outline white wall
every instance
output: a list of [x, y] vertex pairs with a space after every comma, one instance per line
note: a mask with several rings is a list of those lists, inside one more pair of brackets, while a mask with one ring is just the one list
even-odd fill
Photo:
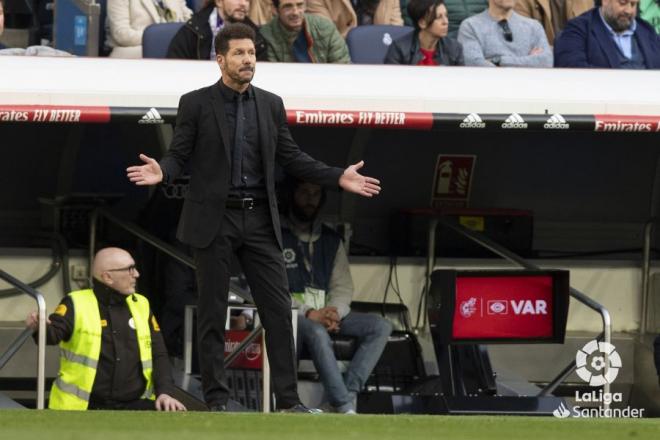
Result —
[[[31, 282], [42, 276], [49, 270], [51, 262], [50, 249], [26, 250], [0, 250], [0, 268], [6, 272], [24, 282]], [[0, 299], [0, 321], [23, 321], [29, 312], [37, 309], [36, 302], [26, 294]], [[37, 290], [44, 295], [49, 313], [53, 311], [64, 295], [61, 270], [55, 277]], [[68, 264], [87, 265], [86, 259], [80, 255], [70, 257]], [[0, 279], [0, 289], [6, 289], [11, 287]], [[71, 285], [73, 290], [79, 286], [72, 280]]]

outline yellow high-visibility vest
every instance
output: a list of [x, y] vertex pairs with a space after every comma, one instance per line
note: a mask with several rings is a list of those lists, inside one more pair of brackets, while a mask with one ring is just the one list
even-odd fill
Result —
[[[60, 366], [58, 375], [52, 386], [49, 402], [49, 409], [66, 410], [84, 410], [88, 408], [89, 400], [96, 374], [101, 348], [101, 336], [102, 328], [98, 302], [94, 293], [91, 289], [70, 292], [74, 310], [74, 329], [69, 341], [60, 341]], [[153, 391], [151, 338], [149, 324], [149, 304], [147, 299], [141, 295], [136, 293], [126, 297], [126, 302], [134, 320], [142, 366], [142, 370], [146, 383], [146, 387], [142, 398], [155, 399]]]

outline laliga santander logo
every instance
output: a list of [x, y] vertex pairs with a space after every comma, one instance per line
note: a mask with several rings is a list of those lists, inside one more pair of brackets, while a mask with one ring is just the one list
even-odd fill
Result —
[[[554, 417], [562, 419], [570, 417], [587, 418], [608, 418], [612, 417], [623, 418], [643, 418], [645, 408], [620, 407], [610, 408], [610, 404], [623, 402], [623, 392], [606, 392], [602, 390], [581, 393], [576, 390], [575, 397], [575, 407], [568, 407], [562, 402], [553, 412]], [[621, 359], [613, 344], [591, 340], [576, 353], [576, 371], [579, 377], [593, 387], [597, 387], [613, 383], [622, 367]], [[588, 406], [581, 406], [586, 402]], [[599, 405], [594, 408], [594, 404]]]
[[[607, 383], [611, 384], [615, 380], [622, 365], [621, 359], [613, 344], [593, 340], [585, 344], [583, 348], [576, 353], [576, 361], [577, 373], [580, 378], [594, 387], [601, 386]], [[608, 367], [606, 372], [605, 354], [609, 356], [608, 361]]]

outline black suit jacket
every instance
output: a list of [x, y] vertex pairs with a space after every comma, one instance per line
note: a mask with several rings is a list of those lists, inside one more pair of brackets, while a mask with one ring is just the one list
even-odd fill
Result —
[[[224, 109], [224, 102], [218, 83], [186, 94], [180, 99], [174, 136], [169, 150], [160, 162], [164, 175], [164, 183], [170, 183], [188, 163], [191, 176], [189, 189], [186, 195], [178, 227], [177, 238], [185, 243], [198, 248], [207, 247], [217, 234], [224, 214], [231, 172], [231, 146], [228, 141], [229, 129]], [[253, 86], [256, 103], [260, 144], [265, 182], [274, 231], [280, 246], [282, 242], [279, 216], [275, 191], [275, 163], [279, 164], [286, 172], [303, 180], [336, 188], [343, 169], [330, 167], [301, 151], [289, 132], [283, 101], [279, 96]]]
[[[618, 51], [616, 44], [603, 23], [598, 6], [569, 21], [564, 29], [555, 40], [554, 53], [554, 67], [607, 68], [619, 68]], [[635, 33], [640, 50], [644, 56], [647, 69], [660, 69], [660, 37], [656, 33], [652, 26], [640, 18], [636, 18], [637, 26]]]

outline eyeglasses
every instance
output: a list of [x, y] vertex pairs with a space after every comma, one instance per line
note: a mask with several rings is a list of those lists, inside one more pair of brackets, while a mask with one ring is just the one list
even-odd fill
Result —
[[508, 24], [508, 21], [505, 19], [503, 19], [498, 22], [498, 24], [502, 29], [504, 37], [504, 39], [508, 42], [512, 42], [513, 40], [513, 34], [511, 29]]
[[127, 271], [131, 274], [135, 274], [137, 272], [137, 268], [135, 264], [134, 264], [127, 267], [114, 269], [109, 269], [105, 271], [108, 272], [116, 272]]

